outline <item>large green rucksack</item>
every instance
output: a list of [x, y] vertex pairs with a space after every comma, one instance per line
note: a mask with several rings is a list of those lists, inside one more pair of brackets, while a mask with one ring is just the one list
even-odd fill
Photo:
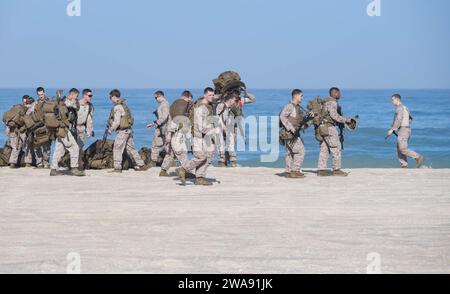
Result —
[[23, 119], [26, 113], [27, 109], [23, 104], [18, 104], [16, 105], [15, 105], [9, 110], [3, 114], [3, 121], [7, 127], [8, 127], [12, 130], [15, 129], [19, 129], [23, 127], [24, 125], [24, 121]]
[[241, 79], [240, 75], [236, 72], [232, 71], [225, 71], [218, 76], [218, 78], [213, 80], [213, 81], [215, 88], [215, 92], [216, 94], [225, 95], [230, 92], [232, 91], [236, 91], [239, 93], [241, 88], [245, 88], [246, 87], [245, 83], [242, 82]]

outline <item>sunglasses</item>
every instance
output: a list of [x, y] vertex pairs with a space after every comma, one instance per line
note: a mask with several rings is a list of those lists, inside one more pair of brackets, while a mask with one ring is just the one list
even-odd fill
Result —
[[93, 94], [86, 95], [89, 97], [92, 98], [93, 96]]

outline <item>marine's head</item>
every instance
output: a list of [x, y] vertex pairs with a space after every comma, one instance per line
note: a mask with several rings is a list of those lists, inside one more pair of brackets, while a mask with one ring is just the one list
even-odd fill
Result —
[[67, 97], [68, 100], [73, 101], [77, 99], [79, 95], [79, 90], [75, 88], [71, 88], [73, 89], [70, 89]]
[[184, 91], [183, 91], [181, 95], [181, 99], [185, 100], [187, 102], [191, 102], [193, 98], [193, 96], [191, 92], [187, 90], [186, 90]]
[[23, 103], [23, 105], [27, 106], [31, 105], [34, 101], [34, 99], [28, 95], [24, 95], [22, 99]]
[[154, 95], [155, 101], [156, 99], [158, 103], [160, 103], [165, 99], [165, 95], [163, 91], [159, 90], [155, 92]]
[[88, 89], [84, 89], [82, 92], [83, 97], [82, 98], [83, 101], [87, 102], [91, 102], [93, 95], [92, 90]]
[[302, 90], [298, 89], [295, 89], [291, 92], [292, 102], [296, 104], [300, 104], [303, 99], [304, 95]]
[[208, 103], [212, 103], [214, 100], [215, 95], [214, 93], [214, 89], [210, 88], [212, 87], [208, 87], [204, 89], [204, 95], [203, 95], [205, 99]]
[[395, 106], [399, 106], [401, 103], [401, 98], [400, 94], [394, 94], [393, 96], [392, 94], [391, 100], [393, 105]]
[[36, 89], [36, 93], [38, 97], [38, 99], [42, 101], [46, 99], [45, 90], [43, 87], [39, 87]]
[[120, 96], [121, 98], [121, 94], [119, 90], [117, 89], [114, 89], [109, 93], [110, 97], [110, 101], [111, 99], [112, 103], [117, 104], [121, 101]]
[[229, 107], [230, 107], [240, 102], [240, 96], [236, 94], [229, 94], [224, 98], [225, 104]]
[[331, 87], [329, 91], [329, 95], [330, 97], [335, 99], [338, 100], [341, 98], [341, 94], [340, 89], [336, 87]]

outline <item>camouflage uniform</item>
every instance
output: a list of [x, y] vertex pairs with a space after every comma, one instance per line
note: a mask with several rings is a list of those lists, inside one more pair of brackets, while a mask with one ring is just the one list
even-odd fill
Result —
[[[19, 156], [22, 149], [24, 152], [24, 160], [25, 164], [32, 164], [32, 147], [27, 137], [27, 133], [21, 133], [17, 130], [11, 130], [8, 126], [5, 131], [9, 138], [10, 145], [12, 149], [9, 161], [10, 164], [15, 164], [15, 165], [19, 164]], [[25, 105], [27, 108], [26, 115], [30, 114], [34, 110], [34, 106], [36, 102], [29, 105]]]
[[[219, 146], [219, 162], [226, 163], [226, 158], [227, 152], [231, 162], [237, 162], [237, 155], [235, 151], [235, 146], [237, 138], [237, 124], [241, 123], [237, 120], [238, 118], [223, 102], [218, 104], [216, 109], [216, 113], [219, 117], [219, 124], [221, 128], [223, 136], [223, 140], [219, 140], [221, 146]], [[242, 100], [243, 104], [250, 104], [256, 102], [256, 96], [246, 91]], [[216, 95], [216, 100], [221, 99], [221, 95]]]
[[86, 137], [91, 137], [93, 134], [93, 109], [90, 103], [81, 104], [80, 102], [80, 107], [77, 113], [77, 142], [79, 149], [79, 164], [80, 168], [83, 168], [83, 160], [84, 148]]
[[[78, 144], [76, 139], [70, 130], [66, 128], [67, 133], [65, 137], [61, 138], [57, 138], [55, 142], [55, 148], [51, 164], [51, 170], [57, 170], [59, 166], [59, 162], [65, 154], [66, 150], [70, 153], [70, 167], [73, 169], [78, 168], [79, 164], [79, 149]], [[73, 108], [77, 109], [77, 100], [73, 100], [65, 99], [64, 102], [67, 107]]]
[[292, 103], [288, 103], [290, 104], [285, 105], [283, 109], [280, 114], [280, 120], [283, 125], [286, 129], [290, 131], [292, 130], [295, 134], [293, 140], [285, 140], [286, 150], [286, 172], [290, 173], [291, 172], [300, 171], [305, 157], [305, 149], [304, 144], [302, 139], [299, 135], [299, 130], [300, 124], [296, 126], [292, 125], [292, 120], [300, 123], [303, 118], [303, 116], [300, 110], [299, 106]]
[[[49, 141], [49, 142], [37, 147], [33, 147], [35, 156], [36, 164], [37, 167], [45, 167], [45, 168], [49, 167], [51, 148], [51, 141]], [[46, 96], [44, 100], [39, 100], [30, 108], [30, 112], [33, 112], [36, 107], [41, 107], [44, 102], [49, 100], [50, 99]]]
[[169, 119], [169, 105], [167, 101], [163, 100], [160, 104], [157, 110], [155, 112], [158, 119], [154, 122], [157, 126], [154, 132], [151, 151], [151, 159], [154, 163], [158, 161], [158, 157], [163, 150], [167, 151], [167, 147], [165, 143], [165, 133], [167, 128], [167, 124]]
[[128, 154], [135, 162], [139, 167], [143, 167], [145, 164], [141, 157], [135, 148], [131, 128], [123, 129], [119, 129], [121, 117], [126, 115], [125, 108], [120, 104], [116, 104], [113, 109], [114, 114], [113, 119], [109, 128], [109, 134], [116, 130], [117, 134], [114, 142], [113, 153], [114, 169], [121, 170], [122, 166], [123, 154], [125, 150]]
[[397, 139], [397, 153], [399, 161], [402, 167], [407, 167], [408, 163], [407, 158], [409, 157], [413, 158], [417, 160], [421, 155], [413, 151], [408, 148], [408, 144], [411, 134], [411, 123], [410, 114], [408, 108], [402, 104], [396, 107], [396, 111], [391, 129], [393, 131], [397, 131], [398, 138]]
[[338, 113], [338, 101], [330, 97], [324, 106], [326, 112], [331, 120], [328, 123], [328, 130], [329, 136], [324, 137], [324, 141], [320, 143], [320, 150], [318, 162], [318, 169], [323, 170], [327, 168], [327, 162], [331, 152], [333, 159], [332, 167], [333, 165], [333, 170], [341, 170], [341, 148], [342, 148], [338, 132], [336, 128], [336, 123], [345, 123], [346, 119]]
[[182, 128], [181, 130], [178, 125], [171, 120], [170, 120], [167, 127], [167, 132], [172, 134], [171, 137], [170, 143], [167, 148], [167, 152], [165, 156], [162, 164], [161, 169], [167, 171], [169, 170], [173, 163], [175, 158], [179, 161], [182, 166], [188, 159], [188, 151], [186, 143], [187, 138], [189, 133], [184, 132]]
[[218, 129], [214, 126], [212, 114], [212, 109], [210, 105], [202, 104], [198, 106], [195, 106], [194, 113], [193, 138], [193, 160], [187, 160], [181, 165], [185, 170], [190, 171], [195, 170], [195, 174], [197, 178], [205, 178], [208, 166], [210, 165], [214, 155], [215, 146], [214, 141], [217, 137], [218, 133]]

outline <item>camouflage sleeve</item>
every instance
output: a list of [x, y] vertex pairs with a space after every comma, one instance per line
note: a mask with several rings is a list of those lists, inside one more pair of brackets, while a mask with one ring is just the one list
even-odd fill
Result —
[[243, 101], [245, 105], [246, 104], [250, 104], [255, 102], [256, 100], [256, 96], [254, 94], [247, 92], [245, 92]]
[[290, 131], [294, 129], [294, 126], [290, 123], [288, 119], [293, 111], [292, 106], [293, 108], [292, 104], [287, 104], [283, 109], [279, 115], [281, 123], [283, 124], [286, 129]]
[[86, 133], [89, 135], [87, 136], [92, 136], [94, 127], [93, 126], [93, 110], [89, 113], [88, 114], [86, 124]]
[[327, 106], [327, 110], [331, 118], [336, 122], [340, 123], [344, 123], [346, 122], [346, 118], [338, 114], [337, 109], [337, 103], [333, 102], [328, 102], [326, 108]]
[[110, 130], [113, 131], [117, 130], [118, 126], [119, 128], [121, 118], [124, 114], [125, 116], [125, 111], [123, 107], [120, 105], [116, 105], [114, 108], [114, 119], [111, 127]]
[[159, 126], [164, 124], [168, 122], [167, 121], [169, 117], [169, 107], [168, 103], [162, 103], [158, 109], [158, 118], [155, 123]]
[[399, 105], [396, 109], [396, 114], [395, 112], [394, 120], [392, 125], [391, 130], [398, 130], [400, 128], [402, 120], [403, 120], [403, 110]]

